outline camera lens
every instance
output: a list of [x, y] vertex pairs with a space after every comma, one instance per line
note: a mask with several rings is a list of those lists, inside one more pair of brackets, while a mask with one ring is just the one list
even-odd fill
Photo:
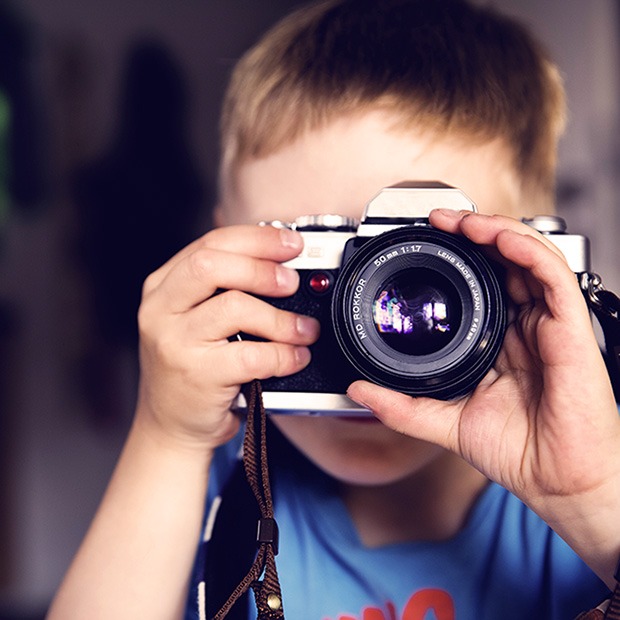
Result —
[[437, 352], [445, 347], [454, 337], [460, 326], [462, 313], [461, 302], [457, 290], [444, 275], [429, 269], [420, 268], [400, 271], [387, 281], [375, 297], [373, 304], [373, 314], [376, 330], [385, 343], [397, 352], [412, 356], [419, 356]]
[[344, 355], [354, 368], [370, 381], [412, 395], [423, 395], [447, 400], [459, 397], [471, 391], [491, 367], [501, 347], [506, 321], [505, 303], [495, 270], [476, 246], [464, 238], [425, 226], [405, 226], [383, 233], [364, 241], [344, 264], [337, 280], [332, 301], [332, 318], [335, 336]]

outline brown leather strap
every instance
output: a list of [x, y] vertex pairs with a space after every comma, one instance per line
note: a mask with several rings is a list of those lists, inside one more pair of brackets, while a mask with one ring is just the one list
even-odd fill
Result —
[[603, 620], [605, 614], [599, 609], [594, 609], [583, 613], [578, 616], [575, 620]]
[[616, 580], [616, 586], [611, 598], [605, 602], [608, 606], [604, 612], [601, 608], [606, 606], [603, 604], [596, 609], [580, 614], [575, 620], [620, 620], [620, 561], [619, 563], [614, 576]]
[[278, 550], [278, 532], [274, 514], [268, 467], [266, 437], [266, 414], [262, 400], [262, 389], [259, 381], [255, 380], [246, 388], [247, 416], [243, 448], [243, 462], [247, 478], [260, 510], [257, 539], [258, 551], [254, 562], [248, 573], [235, 589], [227, 601], [212, 620], [222, 620], [241, 596], [251, 587], [254, 592], [258, 614], [258, 620], [284, 620], [281, 590], [275, 562], [275, 556]]
[[261, 517], [258, 530], [258, 542], [264, 554], [264, 576], [262, 581], [255, 581], [252, 585], [255, 595], [259, 620], [279, 620], [284, 619], [281, 590], [274, 558], [278, 550], [278, 536], [277, 525], [274, 518], [273, 502], [269, 478], [266, 433], [266, 414], [263, 404], [261, 383], [255, 379], [249, 386], [247, 395], [248, 409], [244, 442], [244, 464], [249, 483], [253, 491], [260, 509]]
[[[604, 616], [605, 620], [620, 620], [620, 583], [617, 581], [613, 595], [610, 601], [609, 606]], [[616, 573], [616, 579], [618, 579], [620, 570], [620, 563], [618, 569]]]

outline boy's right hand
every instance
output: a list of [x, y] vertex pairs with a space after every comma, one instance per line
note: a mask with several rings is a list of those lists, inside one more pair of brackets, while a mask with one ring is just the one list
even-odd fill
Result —
[[[295, 373], [307, 365], [311, 356], [307, 347], [318, 338], [319, 326], [317, 320], [280, 310], [252, 295], [279, 297], [292, 295], [297, 289], [299, 281], [297, 272], [279, 264], [298, 255], [304, 245], [300, 233], [267, 226], [232, 226], [213, 230], [183, 249], [145, 281], [139, 314], [141, 375], [136, 420], [171, 446], [203, 449], [213, 449], [231, 439], [238, 430], [239, 420], [229, 409], [242, 384], [252, 380]], [[264, 338], [266, 342], [228, 341], [240, 331]]]

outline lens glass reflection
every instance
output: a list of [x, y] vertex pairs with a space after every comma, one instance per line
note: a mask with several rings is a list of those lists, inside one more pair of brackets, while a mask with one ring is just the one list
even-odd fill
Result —
[[394, 350], [412, 356], [427, 355], [439, 351], [451, 342], [459, 328], [462, 316], [462, 306], [460, 297], [454, 285], [444, 276], [436, 271], [422, 268], [403, 270], [395, 274], [381, 288], [373, 301], [373, 318], [376, 329], [384, 342]]

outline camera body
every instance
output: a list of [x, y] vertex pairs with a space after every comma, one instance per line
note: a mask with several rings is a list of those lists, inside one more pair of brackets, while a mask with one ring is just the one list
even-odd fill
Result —
[[[367, 411], [345, 397], [346, 389], [352, 381], [363, 378], [406, 394], [450, 400], [471, 392], [491, 367], [501, 347], [506, 326], [507, 305], [502, 284], [502, 268], [488, 260], [476, 245], [461, 237], [432, 228], [427, 217], [434, 208], [477, 211], [475, 206], [461, 190], [438, 182], [404, 182], [382, 189], [367, 205], [361, 222], [335, 215], [304, 216], [289, 224], [272, 221], [270, 225], [295, 227], [305, 239], [303, 252], [285, 265], [299, 270], [300, 285], [296, 295], [282, 299], [268, 298], [269, 302], [280, 308], [317, 318], [322, 326], [319, 340], [311, 347], [312, 361], [304, 370], [291, 376], [263, 380], [263, 404], [270, 413], [329, 415], [368, 415]], [[589, 271], [589, 245], [586, 237], [566, 234], [563, 219], [553, 216], [538, 216], [525, 222], [545, 234], [562, 250], [574, 272]]]

